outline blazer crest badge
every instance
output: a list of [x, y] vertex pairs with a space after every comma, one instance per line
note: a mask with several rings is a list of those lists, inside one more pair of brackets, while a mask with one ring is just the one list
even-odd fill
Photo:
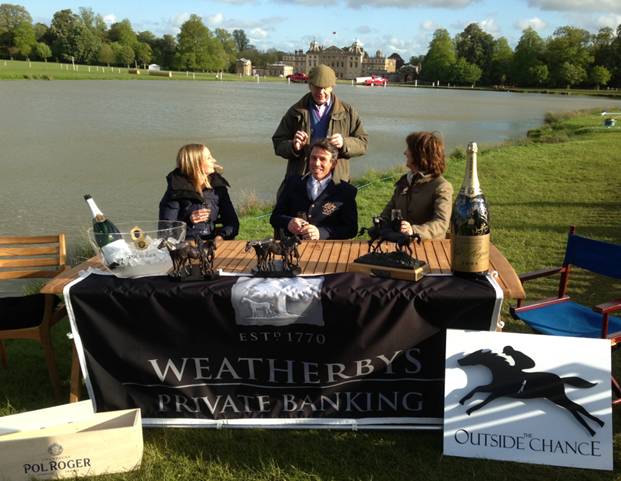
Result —
[[322, 205], [322, 214], [328, 216], [335, 212], [337, 209], [337, 205], [332, 202], [328, 202]]

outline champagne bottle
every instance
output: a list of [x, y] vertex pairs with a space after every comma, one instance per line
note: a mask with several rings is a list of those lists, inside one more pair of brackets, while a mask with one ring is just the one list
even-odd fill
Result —
[[452, 243], [452, 269], [455, 275], [470, 275], [485, 274], [489, 268], [490, 230], [488, 205], [485, 197], [480, 187], [477, 172], [477, 145], [474, 141], [468, 144], [465, 176], [460, 190], [454, 202], [451, 219]]
[[97, 206], [95, 202], [89, 194], [85, 194], [84, 198], [92, 214], [92, 218], [94, 237], [97, 244], [101, 249], [108, 244], [122, 238], [119, 230], [110, 220], [106, 218], [102, 212]]
[[111, 269], [115, 269], [120, 265], [131, 255], [131, 251], [127, 243], [123, 238], [118, 228], [108, 219], [104, 215], [95, 203], [91, 196], [87, 194], [84, 198], [92, 214], [93, 230], [93, 236], [94, 240], [99, 247], [106, 265]]

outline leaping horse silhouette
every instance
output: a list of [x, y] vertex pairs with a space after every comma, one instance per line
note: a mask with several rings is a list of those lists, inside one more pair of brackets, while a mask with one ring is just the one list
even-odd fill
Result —
[[503, 357], [489, 350], [479, 350], [471, 353], [456, 362], [461, 366], [468, 366], [481, 365], [488, 368], [492, 374], [492, 380], [489, 384], [476, 387], [458, 401], [462, 405], [476, 393], [481, 392], [490, 393], [486, 399], [471, 407], [466, 411], [468, 415], [500, 397], [510, 397], [520, 399], [545, 398], [568, 410], [581, 425], [594, 437], [595, 432], [587, 423], [583, 417], [589, 418], [602, 427], [604, 422], [591, 414], [582, 406], [569, 399], [565, 393], [565, 384], [580, 388], [589, 388], [597, 385], [576, 376], [561, 377], [553, 373], [543, 372], [523, 372], [523, 369], [536, 366], [534, 361], [523, 353], [514, 349], [510, 346], [506, 346], [502, 352], [516, 360], [514, 367]]

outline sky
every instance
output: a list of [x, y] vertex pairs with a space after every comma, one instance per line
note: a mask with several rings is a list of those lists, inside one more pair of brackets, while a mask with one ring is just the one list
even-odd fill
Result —
[[615, 28], [621, 23], [621, 0], [170, 0], [8, 0], [26, 8], [36, 22], [49, 23], [57, 10], [70, 9], [77, 13], [80, 7], [90, 7], [96, 13], [102, 15], [108, 24], [128, 18], [136, 32], [148, 30], [157, 35], [170, 34], [176, 35], [184, 21], [192, 14], [198, 14], [210, 29], [223, 28], [228, 30], [243, 29], [253, 45], [262, 51], [271, 48], [291, 52], [297, 49], [307, 50], [311, 41], [315, 40], [325, 47], [333, 45], [344, 47], [358, 40], [371, 55], [378, 49], [386, 56], [397, 52], [407, 61], [412, 55], [425, 55], [434, 31], [443, 27], [453, 36], [462, 31], [468, 24], [475, 22], [496, 38], [504, 36], [514, 48], [524, 29], [531, 25], [543, 38], [549, 37], [559, 26], [570, 25], [579, 27], [595, 33], [604, 26]]

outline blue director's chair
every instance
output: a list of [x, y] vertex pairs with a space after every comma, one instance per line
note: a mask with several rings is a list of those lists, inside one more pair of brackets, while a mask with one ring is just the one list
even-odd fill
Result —
[[[510, 309], [512, 316], [525, 322], [536, 332], [551, 335], [609, 339], [613, 350], [621, 344], [621, 317], [611, 315], [612, 312], [621, 311], [621, 298], [591, 308], [574, 302], [567, 294], [567, 288], [572, 265], [598, 274], [621, 280], [621, 245], [613, 244], [582, 237], [575, 234], [575, 226], [570, 226], [564, 261], [561, 267], [545, 269], [521, 275], [519, 279], [523, 282], [560, 273], [560, 283], [557, 297], [522, 306], [519, 300], [517, 306]], [[621, 388], [617, 380], [612, 377], [613, 404], [621, 404]]]

